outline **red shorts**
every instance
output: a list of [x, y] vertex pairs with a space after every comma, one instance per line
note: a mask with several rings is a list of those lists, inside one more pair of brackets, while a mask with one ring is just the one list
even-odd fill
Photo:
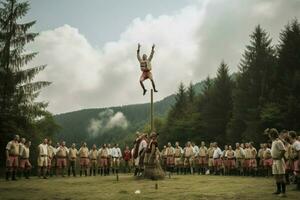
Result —
[[228, 159], [227, 162], [227, 166], [230, 170], [231, 169], [235, 168], [236, 164], [235, 159]]
[[300, 172], [299, 164], [300, 164], [298, 159], [294, 161], [294, 171], [298, 173]]
[[257, 163], [256, 159], [250, 159], [250, 168], [256, 168], [257, 167]]
[[67, 159], [65, 158], [57, 158], [57, 167], [60, 168], [68, 166], [67, 165]]
[[199, 157], [199, 165], [204, 165], [208, 164], [208, 162], [207, 157]]
[[286, 168], [284, 169], [289, 170], [293, 171], [294, 169], [294, 161], [290, 160], [287, 160], [285, 164], [286, 164]]
[[20, 159], [20, 168], [24, 169], [25, 168], [29, 169], [28, 168], [30, 169], [31, 168], [31, 164], [29, 160], [30, 159]]
[[48, 168], [51, 168], [52, 164], [51, 165], [52, 159], [48, 157], [48, 161], [47, 165], [48, 163]]
[[214, 167], [218, 167], [222, 165], [222, 160], [220, 159], [214, 159], [213, 162]]
[[228, 161], [229, 160], [225, 159], [223, 160], [222, 161], [223, 165], [226, 167], [228, 167]]
[[172, 157], [170, 156], [168, 157], [167, 158], [167, 165], [174, 165], [174, 160], [175, 162], [173, 155]]
[[273, 158], [268, 158], [270, 159], [264, 159], [263, 162], [263, 166], [266, 167], [272, 167], [273, 160], [271, 159]]
[[150, 79], [152, 80], [152, 73], [149, 71], [143, 71], [141, 77], [140, 76], [140, 81], [143, 81], [149, 78]]
[[250, 168], [250, 159], [245, 159], [244, 162], [244, 167], [246, 168]]
[[9, 157], [6, 163], [6, 167], [18, 167], [19, 162], [18, 161], [18, 156], [9, 156]]
[[102, 167], [107, 167], [108, 165], [108, 159], [106, 158], [100, 158], [99, 162], [99, 166]]
[[80, 165], [83, 166], [88, 166], [89, 164], [89, 159], [87, 158], [80, 158]]

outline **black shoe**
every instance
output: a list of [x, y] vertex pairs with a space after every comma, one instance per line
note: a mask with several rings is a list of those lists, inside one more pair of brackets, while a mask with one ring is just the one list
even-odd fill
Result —
[[277, 192], [273, 192], [272, 194], [277, 195], [281, 193], [280, 191], [275, 191]]
[[157, 93], [158, 92], [155, 88], [154, 91], [155, 92]]
[[6, 181], [9, 181], [10, 173], [11, 172], [6, 172]]
[[147, 90], [145, 89], [143, 92], [143, 96], [146, 94]]

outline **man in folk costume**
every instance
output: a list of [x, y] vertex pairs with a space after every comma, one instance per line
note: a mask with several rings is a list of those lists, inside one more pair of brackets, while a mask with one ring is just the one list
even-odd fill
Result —
[[56, 170], [56, 160], [55, 156], [56, 152], [56, 147], [55, 149], [52, 145], [52, 141], [50, 138], [48, 141], [48, 158], [47, 175], [49, 176], [53, 176], [53, 174], [57, 175]]
[[214, 162], [213, 157], [214, 149], [215, 149], [212, 142], [211, 144], [210, 142], [210, 145], [208, 149], [208, 162], [209, 172], [212, 173], [213, 173]]
[[86, 143], [84, 142], [83, 141], [81, 148], [80, 148], [78, 153], [80, 158], [80, 176], [82, 176], [83, 171], [86, 177], [87, 175], [87, 169], [89, 165], [89, 150]]
[[30, 141], [26, 141], [23, 148], [20, 151], [20, 167], [21, 173], [23, 173], [25, 178], [28, 179], [29, 179], [30, 171], [32, 167], [32, 166], [29, 159], [30, 157], [30, 149], [31, 143]]
[[233, 150], [231, 144], [230, 146], [229, 144], [228, 149], [225, 154], [226, 154], [225, 156], [227, 159], [227, 167], [228, 171], [227, 171], [229, 175], [232, 175], [236, 165], [235, 160], [236, 159], [235, 156], [235, 151]]
[[20, 138], [19, 135], [15, 135], [13, 140], [9, 142], [8, 143], [6, 147], [6, 180], [9, 180], [10, 176], [12, 180], [17, 180], [16, 177], [17, 170], [19, 165], [19, 149], [20, 151], [19, 142]]
[[276, 129], [272, 128], [273, 129], [266, 129], [265, 131], [269, 136], [269, 137], [272, 141], [271, 153], [273, 161], [272, 167], [272, 171], [276, 182], [277, 190], [272, 194], [279, 195], [282, 197], [286, 197], [286, 189], [285, 172], [285, 168], [284, 155], [286, 150], [282, 141], [279, 137], [278, 131]]
[[124, 168], [124, 173], [127, 173], [127, 170], [130, 174], [131, 168], [131, 160], [132, 156], [131, 152], [128, 145], [127, 147], [126, 145], [124, 152], [123, 152]]
[[[20, 139], [19, 146], [19, 152], [21, 153], [23, 150], [25, 146], [26, 140], [24, 137]], [[18, 176], [20, 179], [23, 173], [23, 169], [20, 168], [21, 155], [20, 157], [19, 155], [19, 162], [18, 160], [19, 165], [18, 172]]]
[[198, 173], [201, 174], [205, 174], [208, 162], [208, 150], [206, 146], [205, 147], [205, 142], [203, 141], [202, 140], [201, 145], [199, 149], [199, 169]]
[[244, 164], [245, 154], [244, 150], [240, 145], [239, 143], [236, 143], [235, 155], [236, 159], [236, 165], [235, 167], [237, 171], [236, 170], [237, 175], [242, 175], [244, 171], [243, 172]]
[[63, 177], [65, 176], [64, 172], [65, 174], [65, 169], [67, 166], [67, 158], [69, 151], [67, 147], [66, 148], [66, 144], [65, 141], [62, 141], [60, 146], [56, 149], [57, 165], [58, 168], [60, 172], [62, 177]]
[[108, 159], [107, 160], [108, 164], [108, 168], [107, 166], [108, 172], [107, 170], [108, 174], [106, 175], [109, 175], [112, 167], [112, 149], [111, 144], [108, 144], [107, 146], [108, 154]]
[[199, 147], [193, 142], [192, 141], [193, 152], [194, 150], [193, 160], [192, 158], [193, 162], [192, 164], [193, 172], [194, 174], [195, 172], [197, 167], [198, 173], [199, 171]]
[[175, 155], [174, 153], [175, 161], [175, 166], [177, 174], [179, 174], [180, 171], [182, 174], [182, 163], [183, 165], [182, 159], [183, 153], [183, 149], [180, 147], [179, 142], [176, 142], [175, 145]]
[[145, 95], [147, 91], [144, 86], [143, 81], [150, 79], [151, 81], [154, 92], [158, 92], [156, 89], [155, 85], [151, 71], [152, 69], [151, 63], [152, 57], [153, 59], [155, 45], [153, 44], [150, 56], [148, 59], [146, 54], [143, 54], [142, 58], [141, 59], [140, 53], [140, 49], [141, 45], [139, 43], [138, 45], [137, 54], [137, 58], [140, 64], [140, 68], [142, 72], [142, 74], [140, 78], [140, 84], [143, 90], [143, 95]]
[[92, 147], [92, 148], [89, 153], [90, 165], [90, 176], [92, 176], [92, 173], [95, 177], [96, 175], [97, 163], [98, 153], [96, 145], [94, 144]]
[[47, 179], [46, 172], [47, 172], [48, 162], [48, 140], [46, 139], [44, 139], [43, 143], [41, 143], [38, 147], [38, 157], [37, 161], [38, 165], [38, 176], [41, 177], [43, 176], [44, 179]]
[[153, 131], [150, 135], [150, 136], [146, 150], [145, 161], [145, 167], [144, 176], [153, 180], [161, 179], [165, 176], [164, 172], [161, 167], [159, 161], [157, 160], [158, 142], [157, 140], [158, 134], [154, 132]]
[[214, 142], [213, 160], [214, 160], [213, 164], [214, 168], [214, 174], [219, 174], [220, 172], [220, 170], [222, 163], [221, 157], [223, 153], [221, 149], [218, 146], [217, 142]]
[[263, 156], [265, 150], [264, 145], [262, 142], [260, 145], [260, 149], [258, 150], [257, 157], [257, 169], [258, 175], [260, 175], [264, 176], [266, 174], [264, 174], [265, 172], [263, 164], [264, 163]]
[[120, 149], [118, 144], [115, 144], [113, 148], [112, 149], [112, 164], [113, 172], [118, 174], [119, 173], [120, 161], [122, 158], [122, 154], [121, 149]]
[[100, 171], [101, 176], [106, 176], [108, 173], [108, 149], [106, 145], [107, 144], [103, 144], [102, 148], [99, 149], [98, 154], [98, 174], [100, 169]]
[[142, 176], [144, 171], [144, 160], [147, 147], [146, 134], [142, 134], [141, 136], [141, 140], [138, 147], [138, 156], [136, 160], [137, 163], [135, 163], [139, 166], [138, 170], [139, 168], [138, 172], [138, 176]]
[[250, 141], [249, 146], [251, 154], [250, 161], [250, 172], [252, 176], [256, 176], [257, 170], [257, 161], [256, 159], [257, 155], [257, 151], [255, 147], [253, 147], [253, 143], [251, 142]]
[[245, 154], [244, 169], [244, 175], [249, 176], [251, 171], [251, 161], [252, 155], [251, 150], [249, 144], [250, 143], [245, 143], [245, 148], [244, 150]]
[[161, 153], [161, 157], [162, 167], [164, 170], [165, 172], [167, 169], [167, 156], [166, 151], [167, 147], [168, 146], [164, 145], [162, 150]]
[[291, 140], [292, 145], [294, 153], [293, 157], [294, 161], [294, 168], [293, 166], [294, 173], [296, 176], [296, 182], [297, 186], [295, 190], [300, 191], [300, 142], [297, 138], [297, 133], [294, 131], [290, 131], [289, 133]]
[[76, 148], [76, 146], [74, 142], [69, 150], [68, 158], [69, 162], [68, 171], [68, 176], [72, 175], [71, 174], [71, 171], [72, 173], [75, 178], [76, 174], [76, 163], [78, 151]]
[[289, 135], [286, 139], [286, 143], [284, 143], [286, 150], [284, 157], [285, 158], [286, 170], [286, 183], [289, 184], [290, 184], [290, 176], [293, 176], [294, 174], [294, 155], [295, 155], [293, 147], [291, 144], [292, 143], [291, 138]]
[[262, 157], [263, 163], [264, 175], [268, 177], [271, 176], [272, 166], [273, 162], [271, 153], [271, 149], [268, 146], [268, 144], [263, 144], [263, 153]]
[[138, 174], [139, 169], [138, 160], [138, 151], [141, 140], [142, 140], [141, 137], [142, 134], [138, 132], [136, 132], [136, 138], [133, 144], [132, 155], [133, 163], [135, 168], [134, 175], [135, 176], [139, 175]]
[[188, 141], [186, 147], [184, 149], [184, 163], [185, 169], [184, 173], [186, 174], [187, 172], [193, 174], [193, 165], [192, 167], [193, 162], [194, 150], [192, 146], [190, 141]]
[[222, 170], [221, 170], [223, 174], [223, 175], [227, 175], [229, 171], [228, 166], [228, 161], [226, 152], [228, 151], [228, 145], [226, 145], [225, 144], [224, 149], [222, 153], [221, 160], [220, 158], [221, 162], [221, 166]]
[[166, 150], [167, 161], [166, 165], [167, 163], [167, 171], [172, 172], [174, 168], [174, 158], [175, 150], [172, 146], [170, 142], [168, 142]]

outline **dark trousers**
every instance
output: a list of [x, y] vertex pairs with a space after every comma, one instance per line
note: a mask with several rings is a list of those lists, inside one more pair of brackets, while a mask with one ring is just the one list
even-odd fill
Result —
[[69, 163], [68, 171], [68, 175], [69, 177], [72, 171], [73, 176], [76, 176], [75, 170], [77, 170], [75, 168], [76, 164], [75, 160], [70, 160]]

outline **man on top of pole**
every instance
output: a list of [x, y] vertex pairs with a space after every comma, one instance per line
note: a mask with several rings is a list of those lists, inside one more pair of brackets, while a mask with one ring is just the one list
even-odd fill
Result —
[[140, 67], [142, 72], [142, 74], [140, 78], [140, 82], [141, 86], [143, 89], [143, 95], [145, 95], [147, 91], [143, 83], [146, 79], [150, 79], [151, 81], [154, 92], [158, 92], [155, 87], [155, 84], [152, 75], [151, 71], [152, 69], [151, 63], [152, 57], [153, 59], [155, 45], [153, 44], [150, 56], [148, 59], [146, 54], [143, 54], [142, 59], [140, 56], [140, 49], [141, 45], [139, 43], [138, 45], [137, 54], [137, 58], [140, 63]]

